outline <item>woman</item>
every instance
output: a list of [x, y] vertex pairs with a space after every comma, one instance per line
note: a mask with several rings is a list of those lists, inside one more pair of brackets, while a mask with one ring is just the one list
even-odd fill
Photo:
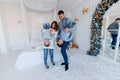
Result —
[[54, 58], [54, 49], [56, 37], [57, 37], [58, 25], [56, 21], [53, 21], [51, 24], [51, 26], [49, 30], [50, 30], [51, 39], [49, 39], [49, 43], [50, 45], [46, 47], [44, 44], [44, 63], [46, 68], [48, 69], [49, 67], [47, 63], [47, 57], [49, 52], [50, 56], [50, 59], [52, 64], [55, 65]]

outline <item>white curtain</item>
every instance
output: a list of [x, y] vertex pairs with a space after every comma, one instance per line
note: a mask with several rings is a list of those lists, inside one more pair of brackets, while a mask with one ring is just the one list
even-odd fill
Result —
[[41, 12], [48, 12], [52, 10], [56, 7], [57, 3], [57, 0], [23, 0], [23, 1], [25, 5], [26, 6], [30, 9]]

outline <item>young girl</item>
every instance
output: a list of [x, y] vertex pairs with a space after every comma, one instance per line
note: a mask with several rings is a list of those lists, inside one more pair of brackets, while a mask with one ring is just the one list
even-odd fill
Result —
[[[48, 52], [50, 54], [50, 60], [51, 60], [51, 62], [53, 65], [55, 65], [55, 62], [54, 62], [54, 46], [55, 46], [55, 40], [57, 36], [57, 31], [58, 31], [58, 25], [56, 21], [54, 21], [51, 23], [51, 26], [48, 32], [50, 31], [49, 36], [48, 36], [49, 38], [45, 38], [43, 37], [44, 38], [44, 63], [46, 68], [48, 69], [49, 67], [47, 63], [47, 56], [48, 56]], [[43, 36], [44, 36], [44, 32], [43, 32]], [[48, 44], [50, 45], [48, 46]], [[48, 35], [48, 34], [46, 36]], [[45, 44], [47, 44], [45, 45]], [[47, 46], [46, 46], [47, 45]]]

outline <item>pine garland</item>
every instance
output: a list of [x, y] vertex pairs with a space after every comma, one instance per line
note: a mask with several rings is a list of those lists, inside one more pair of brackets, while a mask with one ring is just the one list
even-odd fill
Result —
[[97, 56], [99, 53], [100, 55], [100, 50], [102, 46], [101, 38], [101, 34], [103, 23], [102, 25], [103, 16], [105, 13], [110, 7], [111, 5], [112, 7], [112, 3], [113, 4], [119, 1], [120, 0], [100, 0], [102, 1], [98, 4], [92, 17], [91, 30], [91, 39], [90, 37], [91, 41], [90, 49], [87, 53], [88, 55], [92, 55]]

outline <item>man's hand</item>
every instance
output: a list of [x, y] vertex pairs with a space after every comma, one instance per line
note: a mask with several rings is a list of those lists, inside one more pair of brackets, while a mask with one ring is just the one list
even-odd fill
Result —
[[74, 18], [74, 19], [76, 23], [79, 19], [78, 18]]

